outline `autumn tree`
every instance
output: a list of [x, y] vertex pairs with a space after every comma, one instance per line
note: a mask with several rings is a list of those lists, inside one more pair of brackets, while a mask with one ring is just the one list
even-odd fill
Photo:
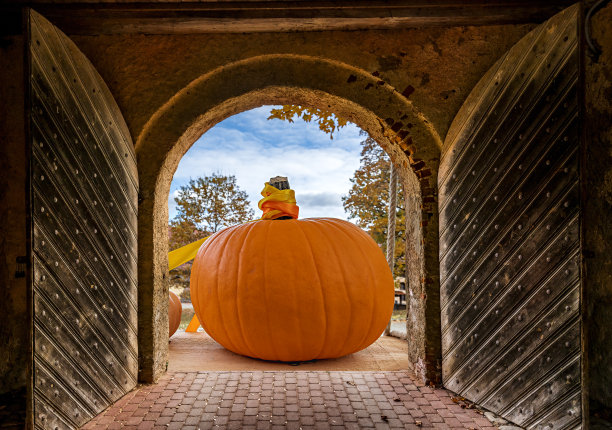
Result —
[[190, 221], [182, 220], [171, 220], [169, 226], [169, 249], [172, 250], [176, 249], [207, 236], [207, 232], [200, 229]]
[[[225, 227], [246, 222], [254, 218], [254, 213], [247, 198], [246, 192], [240, 190], [233, 175], [226, 176], [219, 173], [213, 173], [213, 175], [191, 179], [187, 185], [181, 186], [175, 198], [177, 206], [177, 215], [169, 222], [169, 250], [175, 249], [214, 233]], [[191, 261], [175, 269], [170, 272], [170, 287], [184, 299], [189, 300], [189, 277], [191, 269]]]
[[175, 198], [177, 206], [177, 215], [171, 222], [171, 227], [176, 227], [171, 231], [177, 242], [192, 241], [197, 240], [198, 236], [212, 234], [223, 228], [253, 219], [254, 213], [247, 198], [246, 192], [240, 190], [233, 175], [227, 176], [214, 172], [211, 176], [200, 177], [196, 179], [191, 179], [187, 185], [181, 186]]
[[[342, 197], [343, 206], [350, 218], [355, 220], [360, 227], [367, 231], [386, 253], [386, 239], [388, 219], [388, 207], [390, 168], [390, 158], [377, 143], [362, 130], [361, 135], [367, 136], [365, 140], [361, 142], [362, 148], [359, 168], [355, 171], [354, 175], [350, 180], [352, 185], [348, 195]], [[400, 185], [397, 201], [396, 215], [397, 219], [395, 237], [395, 276], [405, 276], [405, 210], [403, 196]]]
[[330, 135], [330, 139], [333, 139], [333, 133], [347, 124], [347, 120], [334, 114], [333, 112], [316, 108], [307, 107], [296, 105], [284, 105], [280, 108], [272, 108], [268, 120], [273, 119], [278, 119], [287, 121], [293, 124], [294, 118], [299, 119], [309, 123], [313, 121], [317, 123], [320, 130]]
[[[344, 209], [349, 214], [349, 218], [356, 220], [358, 225], [369, 233], [380, 246], [386, 255], [386, 237], [388, 225], [388, 205], [390, 173], [390, 161], [388, 156], [376, 142], [365, 132], [361, 131], [361, 136], [367, 136], [365, 140], [361, 142], [362, 148], [360, 166], [351, 180], [352, 186], [348, 195], [342, 198]], [[328, 134], [333, 140], [333, 133], [346, 125], [348, 121], [330, 111], [296, 105], [284, 105], [280, 108], [273, 108], [268, 119], [279, 119], [292, 122], [296, 119], [301, 119], [307, 122], [315, 121], [319, 125], [319, 129]], [[405, 214], [403, 196], [400, 185], [396, 211], [395, 252], [395, 265], [394, 276], [405, 277]]]

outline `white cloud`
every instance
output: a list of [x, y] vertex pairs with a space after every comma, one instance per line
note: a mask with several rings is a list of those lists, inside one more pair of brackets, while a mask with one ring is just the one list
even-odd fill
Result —
[[336, 193], [326, 192], [320, 193], [301, 193], [300, 198], [300, 203], [305, 206], [320, 207], [332, 207], [337, 206], [339, 200], [341, 200], [341, 195]]
[[342, 207], [341, 196], [347, 193], [351, 185], [349, 180], [359, 165], [361, 136], [357, 127], [351, 124], [336, 132], [333, 141], [313, 123], [307, 124], [300, 120], [292, 124], [278, 120], [266, 120], [271, 107], [266, 106], [236, 115], [218, 124], [202, 136], [183, 157], [173, 178], [169, 201], [170, 218], [175, 216], [176, 210], [173, 198], [177, 189], [191, 178], [218, 172], [235, 175], [240, 188], [246, 191], [257, 216], [261, 213], [257, 206], [264, 183], [271, 177], [279, 175], [288, 177], [292, 188], [296, 191], [301, 218], [328, 216], [346, 219], [346, 215]]

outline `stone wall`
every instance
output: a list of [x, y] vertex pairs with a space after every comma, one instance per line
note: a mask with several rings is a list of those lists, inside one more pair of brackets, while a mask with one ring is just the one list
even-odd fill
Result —
[[[0, 314], [2, 318], [0, 325], [0, 394], [17, 391], [25, 391], [27, 380], [27, 364], [29, 360], [29, 330], [30, 326], [25, 272], [27, 271], [25, 264], [18, 268], [17, 257], [27, 255], [26, 245], [27, 241], [26, 232], [27, 221], [26, 206], [26, 155], [24, 115], [24, 79], [23, 38], [14, 36], [0, 38], [0, 224]], [[17, 269], [24, 270], [23, 276], [16, 277]]]
[[159, 35], [122, 35], [72, 36], [72, 38], [98, 70], [115, 96], [136, 142], [144, 126], [159, 108], [183, 88], [203, 75], [233, 62], [264, 55], [281, 54], [301, 55], [334, 60], [367, 71], [390, 85], [409, 99], [433, 125], [440, 136], [444, 136], [456, 112], [473, 87], [494, 62], [535, 25], [508, 25], [498, 26], [430, 28], [391, 30], [226, 34]]
[[[582, 224], [584, 289], [583, 294], [583, 327], [585, 335], [586, 358], [584, 362], [587, 379], [584, 393], [592, 417], [605, 416], [612, 421], [612, 227], [612, 5], [608, 5], [596, 13], [590, 22], [590, 37], [599, 52], [595, 53], [586, 48], [584, 52], [585, 72], [585, 85], [583, 166], [582, 191], [583, 217]], [[585, 2], [592, 7], [594, 2]]]

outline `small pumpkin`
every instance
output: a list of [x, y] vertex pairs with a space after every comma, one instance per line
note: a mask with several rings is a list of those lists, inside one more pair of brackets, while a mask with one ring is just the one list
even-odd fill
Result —
[[169, 290], [169, 304], [168, 308], [169, 314], [169, 337], [171, 337], [178, 329], [180, 325], [182, 312], [182, 306], [179, 298], [176, 294]]
[[261, 220], [227, 228], [210, 237], [200, 248], [194, 261], [191, 274], [191, 297], [195, 312], [205, 331], [222, 346], [236, 353], [265, 360], [298, 361], [340, 357], [366, 348], [378, 338], [384, 330], [391, 316], [394, 299], [394, 287], [391, 273], [379, 246], [362, 230], [350, 222], [329, 218], [317, 218], [298, 220]]

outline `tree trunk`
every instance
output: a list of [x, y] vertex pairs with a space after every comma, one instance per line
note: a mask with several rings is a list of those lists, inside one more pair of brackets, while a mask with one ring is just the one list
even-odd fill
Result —
[[[388, 217], [387, 238], [387, 260], [393, 276], [395, 258], [394, 260], [395, 246], [396, 213], [397, 201], [397, 171], [393, 163], [390, 160], [390, 172], [389, 195]], [[385, 331], [385, 335], [389, 335], [391, 327], [391, 320], [390, 320]]]

